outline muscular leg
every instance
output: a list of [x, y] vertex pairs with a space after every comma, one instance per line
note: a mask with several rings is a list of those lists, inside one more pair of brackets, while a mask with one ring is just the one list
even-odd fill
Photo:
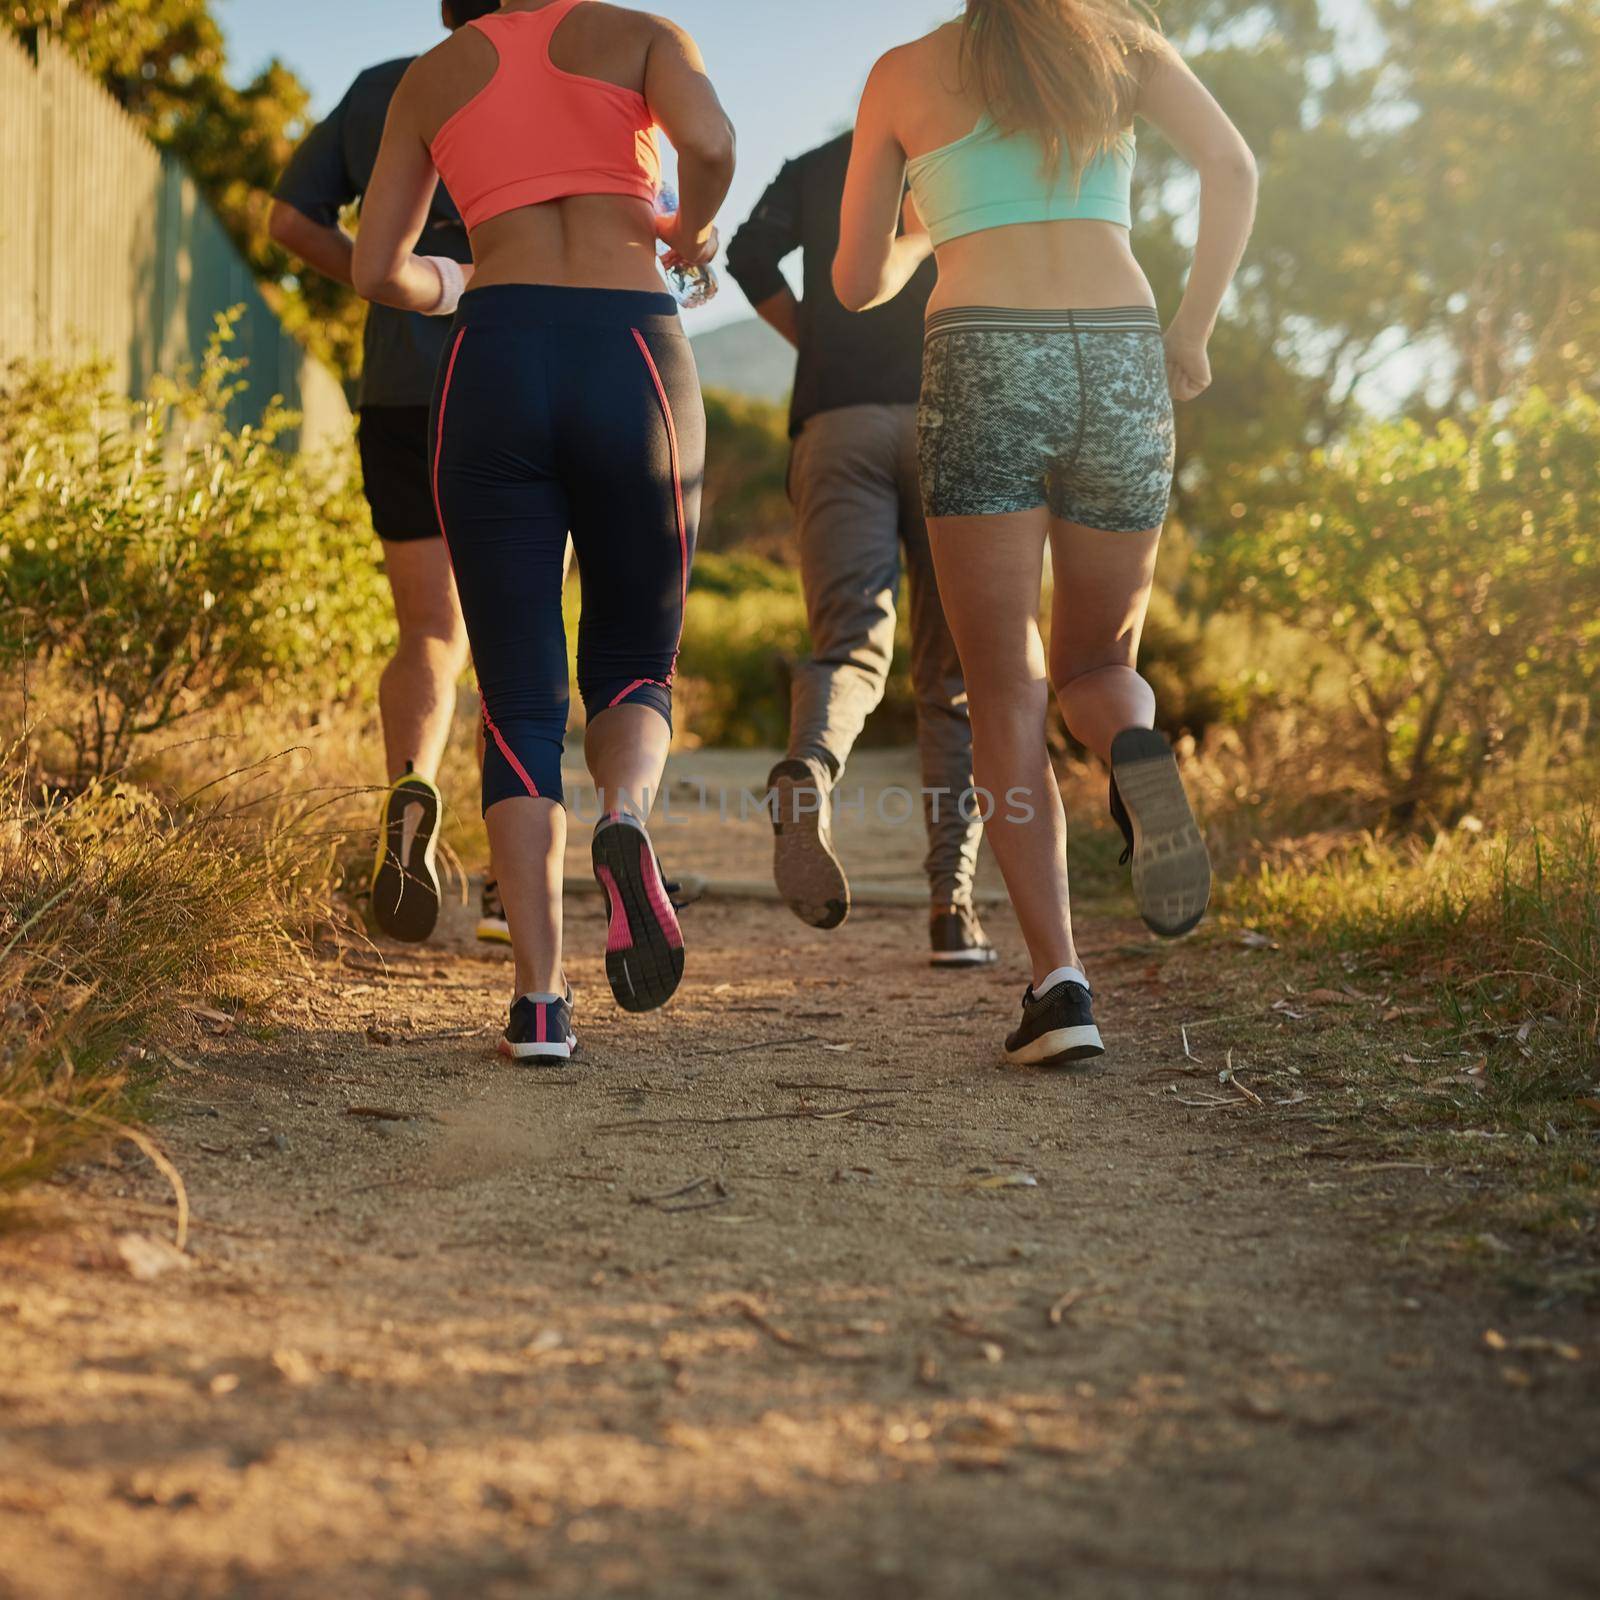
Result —
[[[1071, 924], [1064, 811], [1044, 737], [1050, 689], [1037, 618], [1049, 514], [1042, 508], [1010, 515], [930, 519], [929, 528], [941, 595], [965, 673], [972, 725], [974, 770], [978, 787], [993, 797], [994, 814], [985, 831], [1002, 872], [1029, 951], [1036, 982], [1059, 967], [1080, 967]], [[1020, 806], [1007, 799], [1020, 791]]]
[[429, 780], [435, 780], [449, 735], [458, 682], [468, 660], [467, 637], [445, 541], [435, 538], [384, 542], [385, 563], [399, 630], [399, 645], [381, 676], [379, 698], [388, 774], [392, 781], [404, 773], [408, 764]]
[[1109, 763], [1113, 739], [1125, 729], [1153, 727], [1156, 707], [1154, 692], [1136, 669], [1140, 639], [1153, 585], [1160, 529], [1131, 533], [1108, 533], [1055, 519], [1050, 534], [1055, 580], [1049, 673], [1068, 729], [1081, 744]]
[[585, 739], [586, 761], [599, 793], [603, 812], [624, 811], [645, 822], [657, 798], [671, 741], [671, 731], [665, 719], [651, 707], [637, 704], [623, 704], [599, 712], [588, 724]]

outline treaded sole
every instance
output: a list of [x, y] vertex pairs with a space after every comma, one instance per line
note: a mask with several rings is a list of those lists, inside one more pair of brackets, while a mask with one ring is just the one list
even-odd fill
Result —
[[991, 948], [951, 952], [936, 952], [930, 956], [929, 965], [937, 969], [957, 969], [997, 965], [999, 953]]
[[783, 763], [774, 772], [771, 787], [774, 798], [774, 882], [789, 909], [804, 923], [827, 932], [844, 924], [851, 911], [851, 899], [848, 878], [822, 831], [822, 810], [797, 805], [797, 790], [815, 791], [815, 779], [808, 769], [785, 773], [784, 766], [802, 767], [800, 763]]
[[1067, 1065], [1101, 1056], [1105, 1053], [1103, 1042], [1097, 1027], [1089, 1025], [1053, 1030], [1015, 1051], [1006, 1048], [1006, 1058], [1011, 1064], [1044, 1067]]
[[[619, 914], [626, 917], [628, 944], [620, 948], [607, 948], [606, 971], [616, 1002], [626, 1011], [641, 1013], [661, 1008], [672, 998], [682, 980], [686, 961], [681, 934], [674, 917], [671, 932], [678, 936], [675, 944], [651, 900], [646, 872], [654, 872], [659, 879], [650, 839], [643, 830], [628, 823], [601, 823], [593, 837], [592, 854], [595, 876], [608, 898], [608, 927], [616, 934], [615, 920]], [[661, 903], [671, 913], [662, 884]]]
[[[424, 943], [435, 931], [442, 903], [442, 892], [434, 863], [441, 820], [440, 802], [435, 790], [417, 785], [397, 785], [386, 800], [379, 860], [371, 885], [371, 917], [383, 934], [405, 943]], [[423, 807], [423, 816], [413, 835], [409, 868], [404, 864], [405, 814], [412, 805]]]
[[519, 1063], [569, 1060], [575, 1052], [577, 1043], [575, 1036], [564, 1042], [550, 1042], [539, 1044], [516, 1044], [504, 1039], [499, 1042], [498, 1050], [503, 1057]]
[[1175, 938], [1191, 932], [1203, 918], [1212, 896], [1212, 869], [1205, 841], [1188, 801], [1171, 747], [1158, 731], [1131, 728], [1118, 735], [1112, 747], [1112, 771], [1133, 829], [1132, 881], [1137, 908], [1146, 924], [1161, 937]]

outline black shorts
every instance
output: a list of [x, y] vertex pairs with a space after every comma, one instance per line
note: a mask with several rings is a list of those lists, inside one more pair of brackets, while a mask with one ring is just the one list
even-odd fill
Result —
[[365, 491], [376, 533], [386, 541], [407, 542], [441, 537], [441, 532], [433, 500], [428, 452], [429, 410], [427, 406], [368, 406], [360, 409], [358, 436]]

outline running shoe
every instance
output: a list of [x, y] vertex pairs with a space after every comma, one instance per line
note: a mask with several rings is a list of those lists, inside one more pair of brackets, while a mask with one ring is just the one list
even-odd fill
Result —
[[487, 879], [483, 886], [480, 904], [480, 917], [477, 925], [476, 936], [480, 942], [511, 944], [511, 936], [497, 882]]
[[560, 999], [525, 996], [517, 1000], [512, 1006], [506, 1031], [498, 1047], [501, 1054], [514, 1061], [569, 1060], [578, 1045], [573, 1029], [574, 994], [569, 984]]
[[829, 930], [839, 927], [848, 917], [851, 907], [850, 885], [832, 846], [829, 796], [830, 786], [818, 764], [799, 757], [778, 762], [768, 777], [768, 791], [773, 806], [774, 846], [774, 880], [782, 898], [797, 917], [814, 928]]
[[990, 966], [999, 961], [998, 953], [985, 935], [973, 906], [963, 901], [950, 909], [936, 909], [930, 918], [931, 966], [948, 969]]
[[1203, 917], [1211, 897], [1212, 873], [1208, 850], [1185, 793], [1174, 754], [1166, 737], [1155, 730], [1132, 728], [1118, 735], [1112, 747], [1111, 812], [1128, 843], [1122, 861], [1132, 863], [1132, 882], [1137, 906], [1143, 920], [1156, 934], [1173, 939], [1194, 930]]
[[372, 917], [378, 928], [389, 937], [408, 943], [424, 943], [435, 930], [443, 899], [435, 861], [444, 811], [440, 792], [430, 780], [414, 772], [408, 763], [407, 773], [396, 782], [384, 800], [371, 888]]
[[1104, 1045], [1093, 1018], [1091, 992], [1083, 984], [1067, 979], [1057, 983], [1042, 996], [1036, 996], [1031, 985], [1024, 995], [1021, 1024], [1005, 1041], [1006, 1059], [1015, 1064], [1052, 1067], [1088, 1060], [1104, 1054]]
[[631, 1012], [646, 1012], [666, 1005], [681, 982], [685, 961], [683, 936], [648, 834], [642, 823], [625, 814], [613, 813], [601, 819], [594, 832], [592, 848], [593, 871], [607, 898], [607, 975], [619, 1006]]

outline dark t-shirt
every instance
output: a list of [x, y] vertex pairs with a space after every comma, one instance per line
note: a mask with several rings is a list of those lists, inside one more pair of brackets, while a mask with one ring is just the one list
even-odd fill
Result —
[[[375, 168], [390, 102], [413, 58], [402, 58], [361, 72], [337, 108], [307, 136], [287, 167], [275, 196], [322, 226], [336, 225], [342, 209], [363, 197]], [[366, 324], [359, 406], [425, 406], [430, 404], [439, 357], [448, 337], [450, 318], [432, 318], [373, 305]], [[458, 210], [441, 183], [437, 189], [425, 230], [416, 248], [419, 254], [446, 256], [466, 264], [471, 260], [470, 243]]]
[[853, 138], [849, 132], [785, 164], [727, 250], [727, 268], [753, 305], [765, 301], [787, 286], [779, 264], [797, 248], [803, 250], [803, 284], [800, 308], [800, 343], [790, 422], [793, 434], [814, 414], [855, 404], [915, 404], [920, 392], [925, 310], [937, 277], [934, 262], [926, 262], [894, 301], [865, 313], [847, 312], [833, 292], [831, 274], [840, 234], [840, 210]]

